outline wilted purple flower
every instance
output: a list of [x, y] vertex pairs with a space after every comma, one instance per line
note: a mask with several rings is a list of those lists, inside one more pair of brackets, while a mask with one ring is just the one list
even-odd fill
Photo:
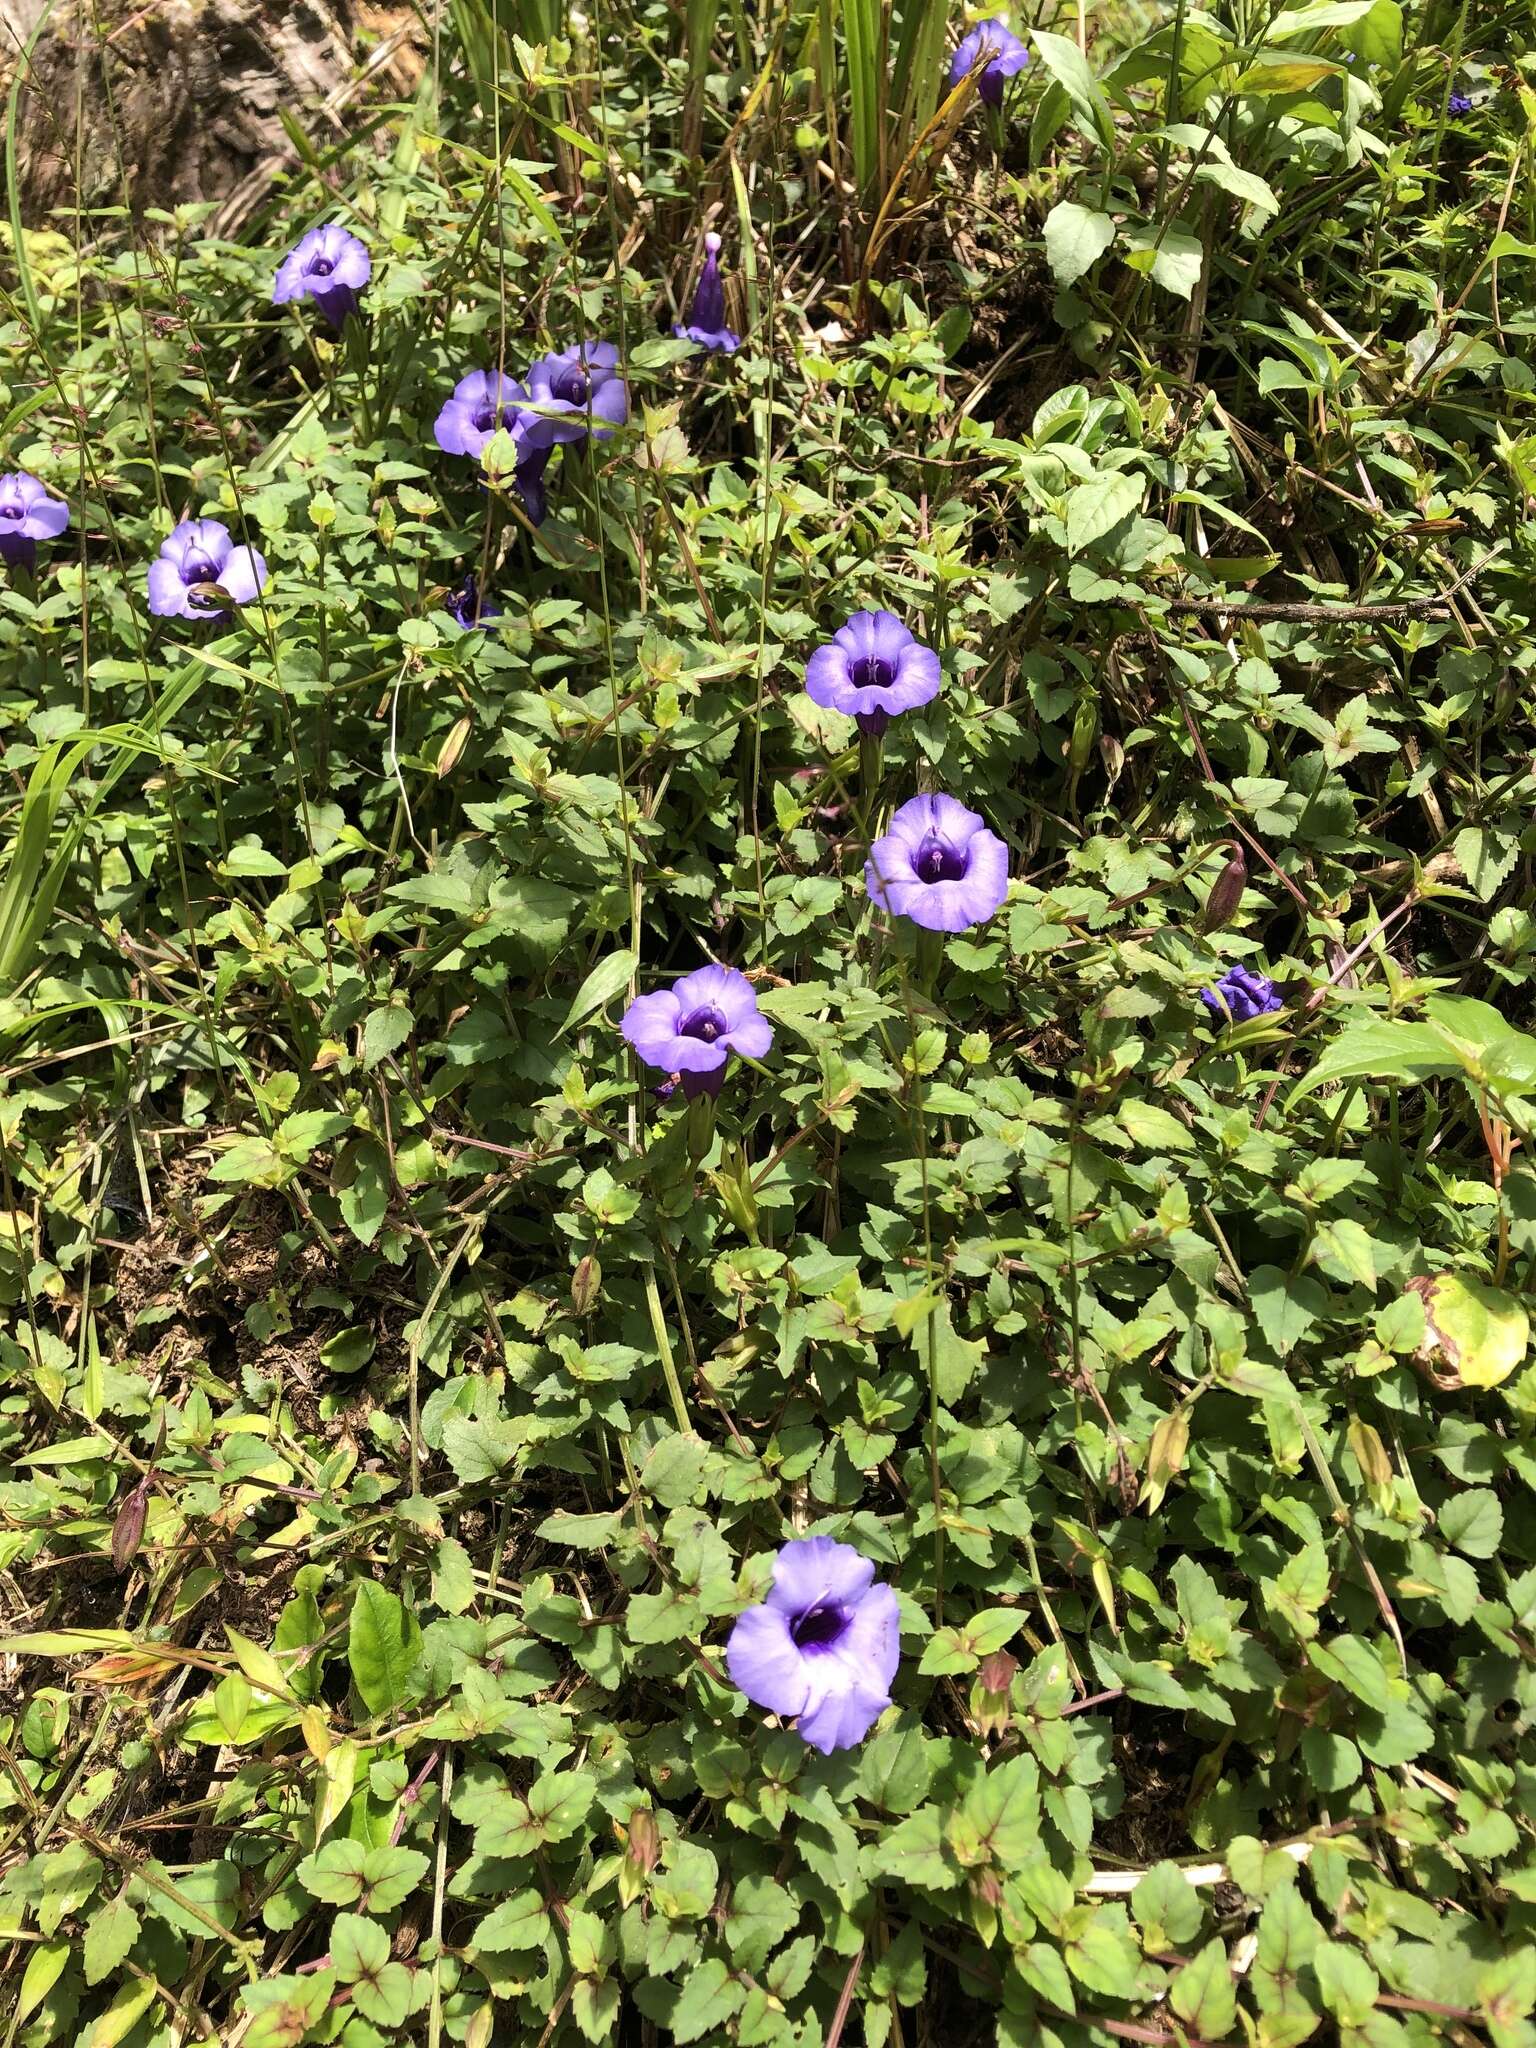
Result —
[[284, 258], [276, 274], [272, 295], [274, 305], [310, 297], [333, 328], [340, 330], [349, 314], [356, 310], [360, 295], [371, 277], [371, 257], [366, 244], [336, 223], [308, 231]]
[[705, 259], [698, 279], [689, 323], [673, 325], [674, 336], [688, 339], [708, 349], [732, 353], [740, 346], [740, 338], [727, 327], [723, 286], [717, 261], [722, 239], [717, 233], [707, 233], [704, 239]]
[[628, 392], [618, 369], [618, 349], [610, 343], [577, 344], [534, 362], [528, 373], [527, 403], [534, 409], [526, 416], [525, 443], [531, 449], [585, 438], [591, 418], [593, 438], [604, 439], [628, 419]]
[[460, 626], [466, 629], [481, 628], [502, 615], [502, 609], [487, 595], [482, 598], [474, 573], [469, 572], [459, 589], [450, 595], [446, 608]]
[[622, 1023], [622, 1033], [644, 1064], [680, 1078], [686, 1098], [719, 1094], [731, 1052], [759, 1060], [770, 1050], [774, 1035], [770, 1022], [760, 1014], [752, 984], [737, 970], [713, 963], [683, 976], [671, 988], [640, 996], [629, 1006]]
[[1463, 116], [1472, 112], [1474, 104], [1472, 96], [1462, 91], [1454, 91], [1448, 96], [1448, 113], [1453, 116]]
[[1218, 1020], [1244, 1023], [1259, 1015], [1280, 1010], [1284, 1004], [1274, 981], [1238, 964], [1227, 970], [1214, 988], [1200, 991], [1201, 1000]]
[[30, 568], [35, 561], [37, 540], [57, 538], [70, 524], [69, 506], [50, 495], [42, 481], [27, 471], [0, 474], [0, 560]]
[[892, 717], [925, 704], [938, 693], [941, 683], [939, 656], [916, 640], [902, 622], [887, 610], [855, 612], [827, 643], [811, 656], [806, 673], [806, 690], [816, 704], [853, 716], [862, 732], [882, 735]]
[[154, 615], [209, 619], [225, 616], [225, 608], [206, 586], [217, 584], [226, 596], [237, 604], [253, 603], [268, 579], [263, 555], [248, 546], [236, 546], [227, 528], [216, 519], [182, 520], [166, 539], [148, 572], [148, 604]]
[[928, 930], [958, 932], [987, 921], [1006, 898], [1008, 889], [1007, 848], [978, 815], [948, 795], [922, 795], [901, 806], [892, 817], [888, 832], [871, 847], [865, 868], [866, 890], [875, 904]]
[[1028, 46], [1012, 32], [1001, 18], [993, 17], [974, 26], [958, 45], [951, 62], [948, 82], [952, 91], [986, 57], [985, 67], [981, 72], [978, 88], [981, 98], [993, 107], [1001, 104], [1006, 83], [1031, 61]]
[[798, 1717], [798, 1732], [808, 1744], [825, 1754], [858, 1744], [891, 1702], [889, 1689], [899, 1665], [899, 1606], [891, 1586], [874, 1582], [874, 1566], [850, 1546], [820, 1536], [785, 1542], [775, 1560], [772, 1586], [764, 1602], [738, 1617], [727, 1644], [726, 1661], [731, 1681], [757, 1705], [782, 1717]]

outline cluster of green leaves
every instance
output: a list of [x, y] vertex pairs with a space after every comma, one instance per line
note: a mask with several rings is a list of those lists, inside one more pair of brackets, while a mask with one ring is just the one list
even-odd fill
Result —
[[[944, 9], [898, 10], [887, 93], [873, 8], [626, 14], [460, 8], [389, 155], [336, 154], [375, 265], [367, 322], [338, 343], [262, 302], [307, 197], [298, 179], [234, 242], [196, 236], [196, 208], [136, 239], [116, 220], [24, 237], [26, 289], [0, 333], [7, 463], [44, 474], [75, 507], [70, 543], [0, 593], [9, 863], [0, 891], [0, 1975], [18, 2048], [538, 2043], [1235, 2042], [1534, 2048], [1536, 1391], [1525, 1302], [1535, 1267], [1531, 652], [1531, 93], [1469, 10], [1324, 0], [1272, 16], [1184, 9], [1035, 36], [1019, 135], [968, 128], [923, 210], [904, 169], [939, 100]], [[722, 1645], [790, 1534], [854, 1543], [899, 1593], [904, 1653], [893, 1708], [859, 1749], [822, 1758], [729, 1685]], [[634, 408], [622, 435], [557, 458], [546, 525], [431, 443], [431, 419], [458, 375], [588, 333], [621, 341]], [[1009, 903], [931, 960], [867, 903], [862, 855], [886, 810], [923, 787], [961, 795], [1010, 843]], [[712, 957], [750, 973], [777, 1040], [762, 1069], [735, 1066], [711, 1128], [653, 1096], [616, 1030], [626, 1000]], [[943, 657], [944, 692], [871, 751], [802, 693], [805, 656], [861, 603], [893, 608]], [[272, 571], [263, 605], [211, 630], [148, 621], [143, 568], [176, 517], [204, 511], [252, 538]], [[727, 363], [667, 338], [700, 211], [728, 226], [744, 350]], [[1274, 976], [1285, 1007], [1229, 1029], [1199, 999], [1236, 962]], [[501, 614], [465, 631], [444, 601], [471, 568]]]

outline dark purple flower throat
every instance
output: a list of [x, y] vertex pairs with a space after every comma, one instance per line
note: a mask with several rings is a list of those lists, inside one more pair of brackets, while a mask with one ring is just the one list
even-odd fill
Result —
[[824, 1601], [804, 1612], [791, 1623], [789, 1633], [797, 1648], [809, 1651], [827, 1650], [836, 1646], [848, 1629], [852, 1616], [840, 1602]]

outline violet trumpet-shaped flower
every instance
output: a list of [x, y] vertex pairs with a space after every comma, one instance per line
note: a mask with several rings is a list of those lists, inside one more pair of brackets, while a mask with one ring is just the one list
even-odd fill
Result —
[[450, 398], [444, 403], [434, 424], [434, 437], [442, 451], [479, 459], [494, 434], [503, 429], [513, 436], [517, 449], [513, 483], [533, 525], [542, 524], [547, 512], [545, 473], [552, 450], [548, 445], [533, 445], [527, 437], [531, 418], [523, 409], [529, 395], [525, 385], [499, 371], [473, 371], [458, 381]]
[[828, 643], [812, 654], [806, 670], [806, 691], [816, 704], [853, 716], [861, 731], [879, 737], [894, 716], [928, 703], [941, 688], [939, 655], [918, 641], [892, 612], [868, 609], [853, 614]]
[[69, 506], [51, 495], [41, 480], [27, 471], [0, 474], [0, 561], [29, 568], [35, 563], [37, 541], [57, 538], [70, 524]]
[[524, 385], [496, 370], [470, 372], [456, 383], [452, 396], [445, 401], [434, 424], [434, 437], [442, 451], [478, 459], [495, 433], [504, 428], [520, 440], [521, 408], [529, 396]]
[[217, 585], [227, 598], [240, 605], [253, 603], [268, 580], [264, 557], [250, 546], [236, 546], [227, 527], [215, 519], [181, 521], [161, 545], [160, 553], [148, 569], [148, 606], [153, 615], [209, 620], [227, 616], [227, 608], [209, 586]]
[[713, 963], [683, 976], [669, 989], [642, 995], [629, 1005], [621, 1026], [623, 1035], [645, 1065], [680, 1078], [685, 1098], [719, 1094], [731, 1052], [759, 1060], [770, 1051], [774, 1035], [770, 1021], [760, 1013], [752, 984], [737, 970]]
[[357, 309], [361, 293], [371, 278], [371, 258], [368, 248], [360, 239], [335, 223], [307, 232], [284, 258], [276, 273], [271, 300], [276, 305], [311, 297], [332, 328], [341, 330], [348, 315]]
[[955, 49], [947, 80], [951, 91], [986, 58], [978, 83], [979, 96], [990, 105], [1000, 106], [1007, 82], [1032, 60], [1028, 46], [1010, 30], [1001, 18], [994, 17], [983, 21], [972, 28]]
[[877, 905], [930, 931], [959, 932], [987, 921], [1004, 901], [1008, 891], [1008, 859], [1006, 844], [986, 827], [983, 818], [946, 794], [913, 798], [894, 813], [887, 833], [870, 848], [865, 871], [867, 893]]
[[613, 343], [579, 344], [537, 360], [529, 369], [524, 438], [530, 449], [583, 440], [590, 428], [595, 439], [604, 439], [628, 419], [628, 392], [618, 368], [618, 351]]
[[1217, 1020], [1244, 1023], [1259, 1015], [1280, 1010], [1284, 1004], [1274, 980], [1238, 964], [1227, 970], [1214, 987], [1200, 991], [1201, 1000]]
[[705, 258], [696, 286], [690, 319], [687, 324], [675, 324], [672, 331], [676, 337], [688, 339], [707, 349], [734, 353], [740, 345], [740, 337], [727, 327], [724, 291], [717, 261], [722, 239], [717, 233], [707, 233], [704, 238]]
[[1474, 102], [1471, 95], [1461, 91], [1453, 91], [1448, 97], [1447, 110], [1452, 117], [1465, 116], [1473, 111]]
[[475, 573], [469, 572], [459, 589], [451, 593], [445, 607], [459, 625], [466, 630], [485, 627], [502, 615], [502, 608], [494, 602], [488, 594], [481, 596]]
[[755, 1704], [782, 1717], [797, 1717], [798, 1734], [823, 1755], [858, 1744], [891, 1703], [890, 1688], [899, 1664], [899, 1607], [893, 1588], [874, 1581], [874, 1565], [849, 1546], [821, 1536], [785, 1542], [775, 1560], [772, 1586], [764, 1602], [740, 1615], [727, 1642], [726, 1663], [732, 1682]]

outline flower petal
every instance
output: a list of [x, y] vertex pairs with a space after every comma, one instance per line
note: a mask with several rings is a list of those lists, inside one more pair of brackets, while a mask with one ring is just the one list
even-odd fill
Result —
[[835, 638], [811, 654], [806, 670], [806, 690], [812, 701], [823, 707], [843, 711], [848, 710], [847, 699], [853, 692], [849, 668], [850, 658], [846, 649]]
[[237, 546], [232, 549], [220, 570], [218, 579], [220, 586], [235, 603], [245, 605], [255, 601], [267, 581], [266, 563], [262, 555], [249, 546]]
[[824, 1536], [790, 1540], [782, 1546], [775, 1561], [773, 1584], [767, 1597], [768, 1605], [790, 1615], [799, 1615], [831, 1600], [851, 1605], [863, 1597], [874, 1579], [874, 1565], [853, 1547]]
[[754, 1704], [786, 1718], [802, 1712], [811, 1691], [806, 1659], [791, 1640], [788, 1618], [778, 1609], [764, 1605], [749, 1609], [737, 1619], [726, 1646], [726, 1667], [732, 1681]]
[[629, 1006], [621, 1023], [621, 1033], [644, 1063], [670, 1073], [678, 1071], [672, 1057], [677, 1041], [677, 1027], [681, 1012], [676, 995], [670, 989], [639, 996]]
[[148, 608], [155, 616], [192, 616], [187, 597], [187, 587], [175, 562], [162, 553], [148, 567]]

